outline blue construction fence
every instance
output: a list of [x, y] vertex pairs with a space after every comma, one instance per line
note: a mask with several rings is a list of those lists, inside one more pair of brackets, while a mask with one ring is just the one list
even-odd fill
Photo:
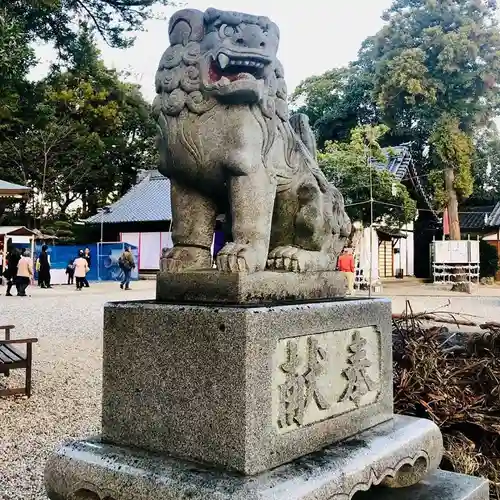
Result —
[[[123, 276], [123, 272], [120, 268], [118, 262], [119, 258], [126, 246], [130, 247], [136, 263], [136, 267], [131, 272], [131, 280], [139, 280], [138, 259], [139, 247], [123, 242], [105, 242], [81, 246], [73, 245], [48, 245], [48, 252], [50, 256], [51, 264], [51, 269], [66, 269], [67, 265], [76, 259], [80, 250], [89, 248], [91, 257], [90, 271], [87, 275], [88, 281], [117, 281], [121, 280]], [[33, 259], [35, 263], [41, 251], [42, 244], [36, 244]], [[28, 245], [17, 244], [13, 245], [20, 248], [26, 247]], [[37, 279], [37, 274], [35, 271], [35, 279]]]

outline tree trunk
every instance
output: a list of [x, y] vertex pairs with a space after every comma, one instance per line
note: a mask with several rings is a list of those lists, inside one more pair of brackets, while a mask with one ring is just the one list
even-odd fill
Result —
[[450, 168], [445, 170], [444, 174], [445, 180], [445, 188], [448, 199], [448, 207], [449, 226], [450, 232], [449, 236], [450, 240], [460, 240], [461, 238], [459, 218], [457, 193], [454, 187], [454, 170]]

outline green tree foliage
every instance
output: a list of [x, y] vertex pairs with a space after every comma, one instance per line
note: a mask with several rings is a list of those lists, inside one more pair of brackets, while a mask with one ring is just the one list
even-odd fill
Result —
[[[341, 139], [347, 137], [352, 124], [385, 123], [391, 130], [383, 139], [384, 145], [393, 145], [412, 141], [412, 152], [421, 173], [428, 176], [435, 195], [437, 208], [448, 206], [456, 224], [455, 237], [459, 237], [458, 216], [458, 202], [466, 199], [471, 194], [474, 175], [473, 162], [479, 158], [491, 165], [493, 143], [489, 140], [486, 160], [484, 143], [478, 156], [473, 146], [480, 130], [490, 127], [494, 116], [498, 114], [500, 101], [499, 85], [500, 77], [500, 34], [497, 17], [496, 1], [488, 0], [395, 0], [384, 16], [386, 24], [379, 32], [365, 40], [359, 52], [358, 59], [346, 69], [337, 69], [307, 80], [299, 87], [296, 97], [304, 101], [302, 110], [310, 116], [320, 142], [329, 139]], [[447, 183], [443, 179], [443, 172], [448, 172]]]
[[344, 195], [347, 206], [347, 211], [352, 220], [362, 220], [365, 225], [370, 225], [371, 213], [370, 203], [364, 203], [370, 199], [370, 176], [372, 184], [374, 200], [382, 201], [387, 204], [373, 203], [374, 222], [383, 222], [387, 224], [400, 226], [414, 220], [416, 213], [416, 203], [410, 196], [406, 187], [402, 184], [388, 171], [370, 168], [368, 158], [381, 162], [388, 161], [382, 151], [378, 140], [389, 130], [384, 126], [364, 126], [353, 129], [349, 142], [327, 142], [324, 151], [318, 154], [319, 164], [329, 181], [333, 182]]
[[72, 52], [78, 43], [78, 25], [83, 21], [95, 28], [106, 42], [113, 47], [127, 47], [133, 43], [132, 31], [141, 30], [145, 21], [154, 15], [154, 7], [162, 5], [171, 5], [170, 0], [0, 0], [0, 8], [6, 9], [13, 17], [22, 21], [31, 40], [37, 39], [53, 43], [61, 55], [66, 55]]
[[73, 229], [74, 225], [70, 222], [62, 220], [58, 220], [43, 226], [41, 229], [44, 234], [57, 236], [58, 243], [65, 243], [70, 244], [75, 242], [75, 239]]
[[389, 126], [396, 127], [396, 131], [406, 131], [415, 127], [428, 133], [445, 114], [456, 116], [465, 130], [469, 132], [478, 124], [489, 123], [498, 109], [499, 100], [497, 86], [500, 75], [500, 35], [494, 2], [487, 0], [394, 0], [392, 7], [385, 14], [386, 25], [378, 33], [364, 42], [359, 59], [360, 66], [366, 71], [374, 70], [374, 96], [382, 109]]
[[24, 29], [24, 24], [11, 15], [8, 10], [0, 7], [0, 130], [4, 129], [9, 126], [16, 115], [18, 110], [21, 95], [25, 89], [25, 85], [24, 78], [29, 68], [34, 62], [34, 54], [32, 49], [29, 44], [30, 40]]
[[471, 205], [482, 205], [495, 204], [500, 198], [500, 136], [496, 127], [490, 127], [480, 131], [475, 138], [475, 143], [474, 154], [472, 162], [472, 171], [474, 180], [473, 195], [468, 201]]
[[129, 188], [134, 181], [137, 169], [153, 167], [156, 161], [154, 144], [155, 126], [149, 112], [149, 106], [143, 99], [136, 86], [122, 82], [119, 74], [106, 68], [101, 60], [90, 31], [84, 27], [78, 36], [78, 43], [72, 55], [72, 65], [63, 71], [56, 69], [37, 85], [37, 97], [34, 115], [11, 131], [0, 135], [0, 178], [28, 185], [33, 188], [35, 195], [30, 206], [24, 208], [31, 211], [35, 217], [44, 219], [65, 216], [74, 202], [80, 201], [80, 214], [95, 213], [99, 205], [105, 204]]
[[477, 127], [489, 125], [497, 111], [499, 103], [497, 86], [500, 76], [500, 33], [496, 16], [496, 6], [492, 1], [474, 0], [394, 0], [392, 7], [385, 14], [386, 24], [378, 34], [366, 41], [360, 55], [366, 70], [374, 70], [374, 96], [387, 124], [397, 133], [408, 134], [414, 131], [416, 142], [422, 150], [429, 145], [432, 151], [426, 166], [431, 171], [439, 171], [441, 175], [430, 175], [429, 179], [433, 185], [438, 205], [448, 207], [450, 219], [450, 238], [460, 239], [458, 203], [472, 194], [472, 134]]
[[352, 129], [359, 125], [365, 125], [378, 122], [377, 110], [371, 98], [373, 84], [371, 76], [366, 75], [352, 66], [348, 68], [341, 68], [328, 71], [322, 75], [308, 78], [297, 87], [291, 97], [291, 104], [298, 107], [297, 111], [307, 114], [317, 136], [319, 148], [323, 147], [326, 141], [349, 140]]
[[[473, 146], [472, 139], [464, 132], [460, 128], [458, 119], [444, 114], [436, 125], [429, 139], [431, 157], [434, 165], [439, 165], [443, 170], [450, 169], [454, 171], [454, 181], [453, 186], [458, 195], [463, 198], [467, 198], [472, 194], [473, 188], [473, 179], [471, 166], [472, 162]], [[435, 199], [438, 205], [442, 207], [447, 205], [449, 200], [444, 178], [441, 170], [434, 170], [429, 176], [429, 180], [434, 184], [435, 190]]]

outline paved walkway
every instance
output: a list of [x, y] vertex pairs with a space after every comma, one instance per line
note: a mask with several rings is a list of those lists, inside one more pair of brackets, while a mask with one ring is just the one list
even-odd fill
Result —
[[[154, 299], [155, 293], [155, 281], [134, 282], [131, 291], [121, 291], [116, 283], [92, 284], [90, 288], [77, 293], [72, 286], [57, 286], [48, 290], [30, 287], [26, 298], [5, 296], [5, 287], [0, 287], [0, 324], [11, 323], [16, 324], [15, 337], [39, 337], [39, 342], [34, 348], [33, 397], [28, 400], [21, 398], [0, 398], [0, 500], [47, 500], [43, 487], [43, 468], [49, 454], [61, 441], [100, 433], [103, 304], [109, 301]], [[462, 294], [424, 294], [428, 286], [396, 283], [385, 285], [384, 294], [391, 294], [394, 312], [402, 312], [407, 298], [411, 301], [415, 311], [432, 311], [442, 306], [451, 312], [473, 314], [483, 319], [500, 320], [500, 294], [495, 287], [495, 293], [487, 296], [473, 296]], [[23, 376], [17, 371], [12, 373], [9, 380], [0, 375], [0, 384], [13, 384]], [[492, 289], [481, 288], [491, 293]]]

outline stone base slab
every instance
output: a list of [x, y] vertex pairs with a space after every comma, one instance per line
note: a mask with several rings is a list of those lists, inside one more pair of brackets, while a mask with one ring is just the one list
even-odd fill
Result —
[[250, 274], [244, 273], [223, 273], [217, 270], [200, 270], [195, 271], [176, 273], [160, 272], [157, 277], [157, 300], [162, 302], [177, 303], [226, 304], [274, 304], [288, 302], [319, 300], [345, 297], [347, 289], [347, 281], [343, 273], [335, 271], [301, 273], [273, 271], [264, 271]]
[[137, 448], [253, 474], [278, 466], [391, 419], [393, 414], [392, 369], [392, 344], [390, 302], [384, 299], [319, 302], [269, 307], [178, 305], [144, 301], [106, 304], [104, 314], [102, 437], [106, 443]]
[[389, 490], [385, 488], [379, 488], [366, 492], [360, 493], [355, 500], [489, 500], [489, 482], [485, 479], [439, 470], [418, 484], [404, 489], [395, 489]]
[[[391, 488], [402, 488], [414, 485], [436, 470], [442, 457], [442, 439], [440, 431], [431, 421], [396, 415], [393, 420], [379, 425], [352, 438], [259, 475], [250, 477], [211, 468], [190, 462], [92, 441], [73, 442], [65, 445], [49, 459], [45, 470], [46, 489], [51, 500], [171, 500], [178, 499], [205, 500], [349, 500], [359, 491], [365, 491], [376, 485], [384, 485]], [[388, 492], [383, 499], [436, 498], [449, 500], [466, 498], [482, 500], [481, 496], [472, 497], [447, 495], [435, 496], [407, 496]], [[433, 490], [447, 488], [446, 484], [439, 483]]]

